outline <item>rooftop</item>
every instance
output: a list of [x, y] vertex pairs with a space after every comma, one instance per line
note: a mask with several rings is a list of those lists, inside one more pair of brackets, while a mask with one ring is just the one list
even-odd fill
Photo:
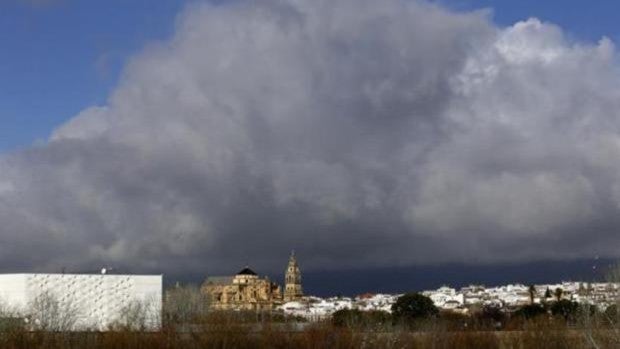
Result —
[[236, 275], [252, 275], [256, 276], [257, 274], [247, 266], [246, 267], [237, 273]]

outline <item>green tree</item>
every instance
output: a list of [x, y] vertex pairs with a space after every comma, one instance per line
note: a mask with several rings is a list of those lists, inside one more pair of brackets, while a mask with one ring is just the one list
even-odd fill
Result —
[[407, 293], [397, 299], [397, 300], [392, 306], [392, 315], [397, 320], [405, 322], [411, 322], [418, 319], [422, 319], [436, 316], [439, 312], [432, 300], [428, 297], [418, 293]]
[[528, 291], [530, 299], [530, 304], [534, 304], [534, 300], [536, 293], [536, 289], [534, 285], [530, 285], [528, 288]]
[[554, 294], [558, 302], [562, 299], [563, 293], [563, 292], [562, 288], [558, 288], [560, 287], [556, 288]]
[[551, 292], [549, 288], [550, 287], [547, 287], [545, 293], [544, 298], [547, 299], [552, 297]]

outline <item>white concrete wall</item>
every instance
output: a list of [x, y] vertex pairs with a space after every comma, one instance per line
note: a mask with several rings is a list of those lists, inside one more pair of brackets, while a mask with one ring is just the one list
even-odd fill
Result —
[[20, 312], [24, 310], [28, 303], [28, 292], [26, 288], [26, 279], [24, 274], [0, 274], [0, 311], [7, 313]]
[[[104, 330], [124, 319], [123, 315], [131, 309], [138, 315], [148, 329], [158, 329], [161, 324], [162, 296], [162, 275], [156, 275], [68, 274], [0, 274], [0, 303], [6, 308], [17, 311], [20, 316], [29, 317], [33, 323], [42, 323], [46, 314], [36, 312], [36, 304], [46, 297], [58, 303], [58, 308], [71, 316], [72, 330]], [[52, 315], [65, 316], [65, 313]]]

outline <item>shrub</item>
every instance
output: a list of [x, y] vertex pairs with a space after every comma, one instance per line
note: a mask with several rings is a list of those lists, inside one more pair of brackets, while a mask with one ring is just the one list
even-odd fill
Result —
[[557, 301], [552, 304], [550, 308], [552, 315], [557, 316], [562, 316], [566, 321], [570, 320], [575, 321], [579, 308], [579, 304], [576, 302], [564, 299], [560, 299], [562, 300]]
[[614, 324], [617, 322], [619, 314], [618, 311], [617, 306], [618, 305], [614, 304], [607, 307], [604, 312], [604, 318], [610, 323]]
[[547, 313], [546, 309], [542, 306], [538, 304], [529, 304], [522, 307], [515, 312], [516, 317], [517, 316], [523, 317], [526, 319], [532, 319], [541, 315], [543, 315]]
[[392, 306], [392, 314], [395, 320], [406, 322], [411, 322], [418, 319], [422, 319], [434, 317], [439, 313], [432, 300], [428, 297], [418, 293], [408, 293], [398, 298], [396, 302]]
[[371, 329], [380, 327], [390, 323], [391, 321], [391, 315], [384, 311], [373, 310], [371, 311], [361, 311], [357, 309], [341, 309], [332, 314], [332, 324], [337, 327], [357, 328], [366, 329]]
[[491, 305], [486, 305], [479, 311], [473, 314], [473, 317], [476, 321], [477, 325], [483, 328], [499, 329], [506, 323], [507, 317], [506, 313], [499, 307]]
[[337, 311], [332, 314], [332, 324], [337, 327], [352, 327], [358, 325], [361, 321], [362, 315], [360, 310], [354, 309], [342, 309]]

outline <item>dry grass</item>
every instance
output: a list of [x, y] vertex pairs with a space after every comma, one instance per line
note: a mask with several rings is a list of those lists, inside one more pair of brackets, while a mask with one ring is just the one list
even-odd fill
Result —
[[[503, 318], [501, 330], [496, 330], [496, 319], [487, 316], [469, 317], [452, 314], [441, 314], [433, 319], [404, 324], [396, 324], [379, 316], [366, 318], [374, 320], [381, 326], [371, 326], [367, 323], [347, 324], [336, 326], [330, 322], [316, 323], [305, 323], [293, 318], [287, 318], [282, 315], [241, 312], [209, 312], [194, 305], [202, 301], [182, 293], [174, 304], [170, 300], [163, 312], [164, 326], [161, 331], [147, 332], [136, 330], [143, 327], [130, 323], [107, 332], [83, 332], [51, 331], [56, 325], [34, 331], [8, 315], [0, 323], [0, 349], [23, 348], [33, 349], [82, 348], [102, 349], [113, 348], [175, 349], [222, 348], [260, 349], [265, 348], [333, 349], [374, 348], [399, 349], [416, 348], [445, 349], [452, 348], [474, 348], [479, 349], [494, 348], [517, 349], [542, 348], [620, 348], [619, 323], [594, 315], [570, 322], [547, 315], [528, 320], [522, 317]], [[128, 316], [129, 321], [140, 323], [141, 316]]]
[[[333, 327], [325, 323], [310, 325], [303, 329], [294, 330], [285, 326], [274, 326], [267, 324], [258, 328], [254, 325], [225, 323], [221, 325], [207, 324], [184, 330], [166, 328], [159, 332], [114, 331], [108, 332], [61, 332], [27, 331], [21, 328], [10, 329], [0, 333], [0, 348], [44, 348], [48, 349], [63, 348], [142, 348], [146, 349], [205, 348], [284, 348], [316, 349], [323, 348], [348, 349], [359, 348], [438, 348], [479, 348], [595, 348], [618, 348], [613, 329], [574, 329], [532, 324], [528, 329], [515, 331], [454, 331], [437, 329], [415, 330], [394, 329], [393, 331], [375, 332]], [[588, 338], [589, 335], [596, 340], [593, 344]]]

